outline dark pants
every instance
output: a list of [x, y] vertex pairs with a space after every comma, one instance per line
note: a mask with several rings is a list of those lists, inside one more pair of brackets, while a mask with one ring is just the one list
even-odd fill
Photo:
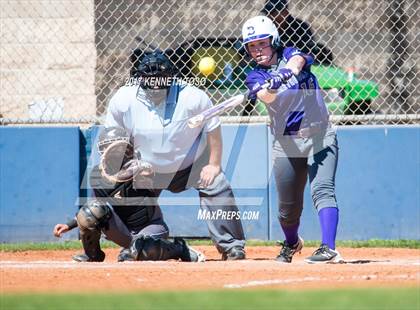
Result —
[[108, 239], [125, 248], [129, 247], [133, 237], [137, 237], [142, 235], [157, 238], [166, 238], [170, 235], [168, 227], [164, 221], [160, 207], [153, 202], [156, 200], [154, 191], [142, 189], [134, 189], [132, 182], [111, 184], [102, 179], [98, 167], [95, 167], [91, 173], [91, 186], [93, 187], [96, 198], [109, 202], [112, 207], [112, 216], [108, 224], [102, 231]]
[[[224, 173], [220, 173], [208, 188], [200, 188], [198, 184], [201, 170], [207, 160], [204, 156], [191, 166], [172, 174], [157, 174], [147, 179], [138, 177], [135, 181], [122, 184], [109, 184], [101, 178], [99, 169], [93, 169], [91, 176], [91, 185], [94, 189], [96, 197], [106, 199], [113, 207], [113, 217], [107, 229], [103, 231], [107, 238], [124, 247], [130, 244], [132, 237], [145, 234], [163, 237], [168, 237], [168, 229], [163, 219], [162, 213], [157, 201], [163, 189], [175, 193], [179, 193], [189, 188], [197, 188], [200, 198], [200, 206], [204, 211], [213, 212], [218, 210], [227, 211], [238, 211], [233, 193]], [[237, 219], [222, 219], [207, 220], [209, 233], [219, 252], [223, 253], [236, 246], [245, 247], [245, 239], [241, 221]]]

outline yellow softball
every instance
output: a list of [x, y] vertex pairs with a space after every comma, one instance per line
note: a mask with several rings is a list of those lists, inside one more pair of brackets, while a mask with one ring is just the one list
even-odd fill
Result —
[[200, 72], [204, 75], [207, 76], [211, 74], [215, 71], [216, 67], [216, 63], [214, 59], [211, 57], [205, 57], [200, 60], [199, 65], [198, 67]]

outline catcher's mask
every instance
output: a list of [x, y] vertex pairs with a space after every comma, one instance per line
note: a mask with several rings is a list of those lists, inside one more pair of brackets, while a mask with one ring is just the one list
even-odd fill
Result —
[[135, 66], [134, 71], [132, 75], [140, 80], [140, 86], [145, 89], [165, 89], [169, 88], [177, 72], [175, 67], [168, 57], [161, 52], [154, 52], [145, 54], [139, 63]]
[[98, 144], [97, 142], [98, 151], [102, 156], [105, 150], [109, 145], [115, 141], [120, 141], [120, 140], [128, 142], [130, 141], [130, 136], [126, 130], [124, 128], [120, 127], [108, 127], [103, 130], [100, 134]]

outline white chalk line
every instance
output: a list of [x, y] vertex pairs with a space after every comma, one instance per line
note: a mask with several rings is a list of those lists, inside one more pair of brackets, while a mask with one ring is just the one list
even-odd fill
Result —
[[308, 282], [321, 281], [322, 279], [323, 278], [311, 277], [303, 277], [305, 278], [284, 279], [262, 280], [255, 280], [240, 284], [226, 284], [222, 287], [225, 288], [243, 288], [248, 287], [263, 286], [279, 284], [286, 284], [293, 283]]
[[223, 288], [233, 289], [254, 287], [263, 286], [279, 285], [290, 284], [302, 283], [317, 282], [330, 282], [334, 281], [339, 282], [348, 281], [371, 280], [420, 280], [420, 272], [415, 275], [402, 274], [394, 275], [386, 275], [382, 276], [374, 275], [362, 275], [347, 277], [342, 276], [338, 277], [320, 278], [322, 277], [309, 277], [286, 279], [257, 280], [256, 280], [238, 284], [224, 284]]

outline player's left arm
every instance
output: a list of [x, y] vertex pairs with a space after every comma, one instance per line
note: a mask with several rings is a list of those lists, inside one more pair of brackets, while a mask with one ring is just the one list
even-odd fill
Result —
[[[207, 141], [209, 152], [209, 161], [207, 165], [203, 167], [201, 171], [200, 176], [199, 187], [205, 188], [212, 184], [217, 175], [221, 172], [222, 147], [221, 124], [219, 117], [216, 116], [206, 121], [202, 129], [203, 134], [206, 134]], [[198, 108], [202, 111], [212, 107], [213, 105], [209, 97], [203, 91], [199, 91], [198, 95], [200, 99], [196, 101], [198, 104]]]
[[[287, 74], [291, 74], [296, 76], [299, 75], [302, 70], [308, 70], [313, 63], [315, 59], [310, 55], [306, 54], [295, 48], [286, 48], [283, 54], [283, 57], [286, 62], [285, 68], [279, 70]], [[268, 89], [263, 89], [258, 92], [257, 95], [259, 99], [268, 104], [272, 103], [276, 98], [277, 94], [277, 90], [281, 85], [281, 80], [274, 88]]]
[[201, 171], [200, 178], [200, 186], [205, 188], [211, 185], [216, 177], [220, 174], [221, 170], [222, 148], [222, 143], [221, 130], [219, 126], [207, 133], [207, 140], [209, 151], [209, 161], [208, 165], [204, 166]]
[[297, 55], [295, 56], [293, 56], [287, 63], [285, 67], [286, 69], [290, 69], [293, 73], [295, 75], [297, 75], [302, 71], [306, 64], [306, 60], [303, 56]]
[[311, 54], [307, 54], [296, 48], [290, 47], [286, 47], [283, 53], [283, 59], [286, 63], [285, 69], [291, 69], [294, 75], [298, 75], [302, 70], [309, 70], [310, 66], [314, 63], [314, 58]]

